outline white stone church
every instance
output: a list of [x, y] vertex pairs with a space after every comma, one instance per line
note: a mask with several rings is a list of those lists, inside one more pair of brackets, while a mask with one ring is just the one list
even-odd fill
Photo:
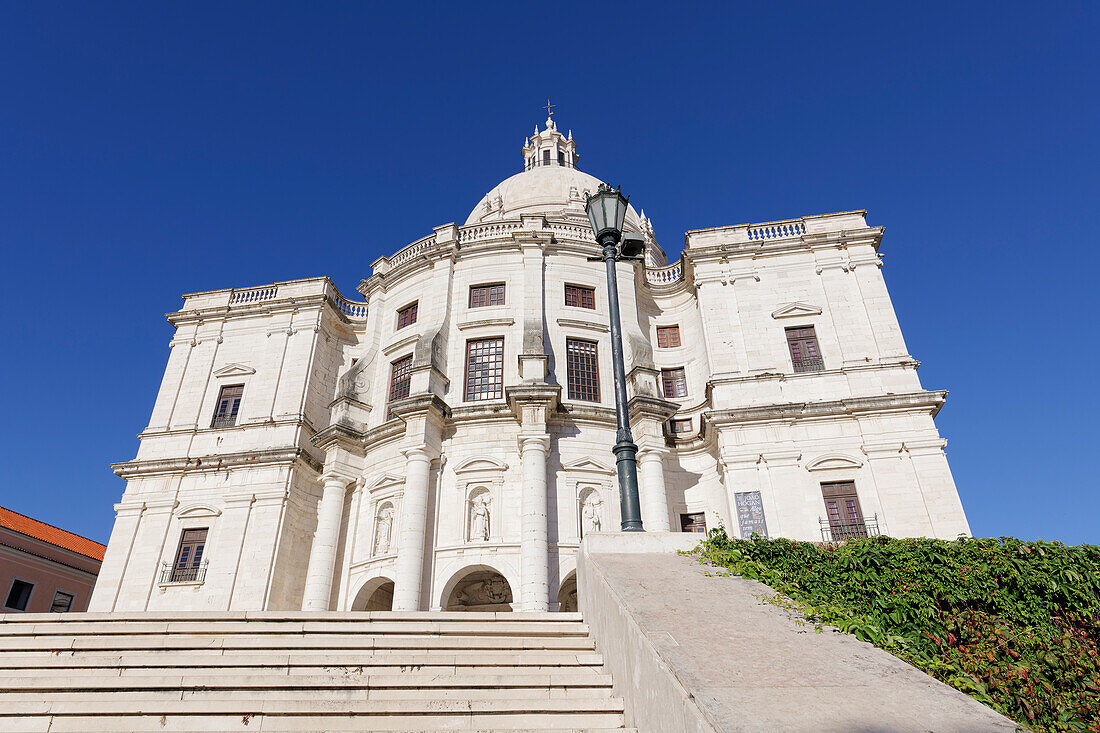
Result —
[[[576, 556], [583, 533], [618, 529], [619, 501], [614, 466], [615, 422], [606, 282], [583, 202], [601, 181], [579, 169], [576, 143], [550, 120], [522, 148], [523, 170], [498, 184], [479, 201], [462, 225], [451, 223], [373, 263], [355, 302], [322, 277], [185, 295], [182, 309], [166, 316], [176, 330], [162, 384], [135, 459], [112, 467], [127, 483], [89, 611], [252, 610], [575, 610]], [[645, 262], [618, 264], [631, 420], [637, 444], [643, 521], [647, 530], [698, 532], [722, 525], [734, 536], [759, 535], [818, 541], [879, 534], [952, 538], [970, 532], [934, 421], [947, 393], [922, 389], [887, 292], [878, 252], [883, 232], [858, 211], [688, 231], [681, 259], [669, 265], [648, 218], [631, 208], [625, 229], [645, 237]]]

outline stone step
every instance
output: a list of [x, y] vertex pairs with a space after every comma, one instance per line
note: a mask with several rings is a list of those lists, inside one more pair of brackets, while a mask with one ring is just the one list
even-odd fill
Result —
[[341, 614], [212, 612], [196, 614], [39, 614], [0, 618], [0, 731], [272, 731], [600, 731], [623, 730], [624, 714], [583, 621], [578, 614], [358, 613]]
[[587, 636], [588, 626], [580, 622], [550, 623], [534, 621], [444, 621], [413, 620], [408, 622], [359, 620], [337, 621], [296, 621], [290, 622], [268, 621], [136, 621], [125, 624], [102, 622], [66, 620], [52, 623], [5, 623], [0, 630], [5, 637], [52, 636], [162, 634], [211, 635], [215, 634], [284, 635], [288, 634], [301, 635], [356, 634], [379, 635], [387, 634], [432, 636], [437, 635], [487, 636]]
[[[482, 717], [450, 721], [450, 727], [407, 727], [416, 724], [407, 718], [396, 723], [397, 727], [384, 720], [372, 719], [367, 721], [353, 716], [266, 716], [261, 714], [249, 717], [232, 715], [222, 716], [166, 716], [136, 715], [118, 719], [108, 719], [90, 716], [56, 717], [42, 716], [17, 719], [4, 733], [91, 733], [207, 733], [229, 731], [271, 731], [284, 731], [298, 733], [327, 733], [339, 731], [384, 731], [388, 733], [421, 733], [438, 730], [459, 730], [465, 733], [495, 733], [503, 731], [512, 733], [639, 733], [637, 728], [624, 728], [610, 721], [589, 716], [579, 716], [580, 720], [559, 716], [560, 727], [551, 727], [555, 721], [542, 721], [526, 725], [512, 717], [508, 719], [497, 718], [487, 721]], [[483, 727], [486, 722], [493, 727]]]
[[242, 621], [246, 620], [315, 622], [322, 618], [325, 623], [372, 620], [406, 622], [427, 621], [432, 622], [505, 621], [536, 621], [547, 624], [582, 622], [582, 614], [574, 612], [443, 612], [426, 611], [406, 612], [385, 611], [359, 612], [268, 611], [226, 612], [220, 611], [152, 611], [148, 612], [116, 612], [72, 613], [61, 616], [55, 613], [0, 614], [0, 624], [47, 623], [66, 623], [92, 621], [128, 624], [133, 622], [162, 621]]
[[120, 690], [71, 690], [0, 692], [0, 706], [4, 707], [24, 702], [92, 702], [104, 699], [105, 693], [116, 704], [132, 704], [144, 709], [149, 703], [158, 704], [165, 701], [192, 702], [192, 711], [202, 711], [212, 701], [227, 701], [239, 704], [246, 698], [253, 705], [271, 701], [295, 701], [307, 696], [315, 700], [322, 699], [331, 704], [351, 704], [366, 701], [415, 701], [423, 703], [457, 701], [462, 702], [506, 701], [512, 704], [531, 706], [549, 700], [573, 700], [586, 702], [592, 699], [612, 699], [611, 687], [501, 688], [434, 688], [425, 690], [384, 688], [374, 689], [346, 687], [286, 688], [214, 689], [207, 687], [194, 689]]
[[601, 666], [604, 660], [597, 651], [546, 650], [504, 651], [489, 649], [434, 651], [384, 650], [349, 651], [337, 649], [274, 652], [262, 649], [230, 650], [217, 649], [200, 651], [153, 649], [114, 653], [99, 651], [70, 651], [7, 652], [0, 654], [0, 670], [76, 668], [96, 668], [243, 667], [273, 667], [290, 668], [306, 666], [342, 668], [371, 668], [389, 666], [408, 668], [431, 666], [439, 668], [561, 666]]
[[623, 726], [623, 705], [620, 699], [606, 698], [518, 700], [333, 700], [303, 699], [257, 700], [252, 699], [128, 700], [90, 696], [96, 699], [53, 701], [7, 701], [0, 708], [0, 730], [15, 731], [13, 721], [47, 721], [49, 731], [136, 730], [140, 728], [167, 730], [178, 728], [213, 730], [300, 730], [304, 728], [336, 729], [342, 717], [359, 730], [458, 730], [478, 729], [505, 730], [517, 728], [614, 728]]
[[364, 690], [456, 690], [499, 689], [507, 691], [523, 688], [574, 688], [578, 689], [611, 688], [611, 676], [588, 668], [566, 672], [505, 674], [476, 672], [454, 675], [425, 674], [421, 673], [344, 675], [340, 674], [285, 675], [274, 674], [215, 676], [189, 674], [181, 675], [150, 675], [131, 677], [92, 675], [78, 679], [68, 675], [0, 677], [0, 698], [12, 692], [99, 691], [156, 690], [192, 690], [227, 689], [291, 689], [314, 688]]
[[589, 637], [528, 636], [520, 635], [498, 636], [440, 635], [373, 635], [365, 634], [297, 635], [233, 633], [224, 635], [156, 634], [65, 636], [0, 636], [0, 651], [123, 650], [152, 649], [239, 649], [252, 648], [275, 649], [312, 649], [329, 648], [352, 649], [450, 650], [459, 649], [531, 650], [539, 649], [574, 650], [594, 650], [594, 644]]

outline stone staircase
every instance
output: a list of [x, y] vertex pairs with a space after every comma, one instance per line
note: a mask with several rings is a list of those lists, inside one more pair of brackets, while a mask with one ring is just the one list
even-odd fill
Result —
[[578, 613], [397, 613], [208, 612], [181, 614], [0, 614], [0, 731], [437, 731], [600, 731], [624, 729], [623, 701], [612, 696], [611, 680]]

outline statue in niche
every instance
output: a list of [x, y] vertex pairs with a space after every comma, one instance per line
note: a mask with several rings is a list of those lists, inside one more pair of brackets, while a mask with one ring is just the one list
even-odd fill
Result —
[[385, 505], [379, 512], [376, 523], [376, 531], [374, 555], [379, 555], [386, 554], [390, 548], [394, 508], [389, 505]]
[[599, 508], [602, 502], [597, 492], [593, 491], [587, 494], [582, 504], [582, 529], [584, 533], [601, 531], [602, 525]]
[[470, 529], [469, 537], [470, 541], [488, 541], [490, 534], [490, 513], [489, 506], [491, 499], [485, 492], [476, 496], [471, 500]]

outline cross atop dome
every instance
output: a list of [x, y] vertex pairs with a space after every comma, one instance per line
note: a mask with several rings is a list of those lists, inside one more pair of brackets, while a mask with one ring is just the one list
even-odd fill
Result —
[[546, 127], [541, 132], [536, 124], [533, 136], [525, 139], [522, 154], [524, 161], [524, 170], [545, 166], [558, 166], [575, 168], [579, 157], [570, 130], [567, 136], [563, 136], [558, 130], [552, 116], [554, 107], [549, 100], [543, 107], [547, 112]]

